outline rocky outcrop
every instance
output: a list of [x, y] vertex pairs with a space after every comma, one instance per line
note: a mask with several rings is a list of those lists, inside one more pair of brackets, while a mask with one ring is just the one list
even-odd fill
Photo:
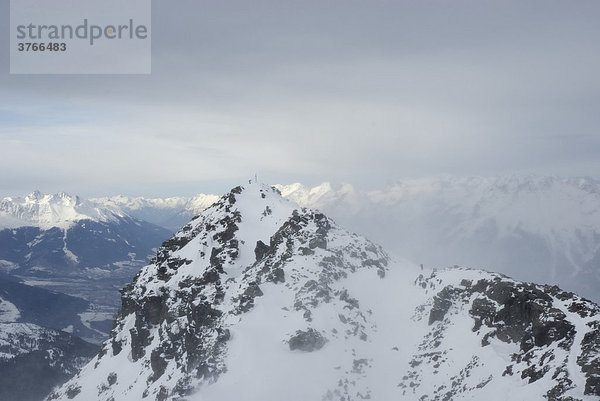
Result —
[[288, 342], [290, 350], [297, 350], [307, 352], [312, 352], [320, 349], [326, 344], [327, 340], [324, 336], [313, 328], [310, 328], [306, 330], [298, 330], [295, 335], [290, 338]]
[[[545, 378], [554, 384], [544, 394], [551, 400], [575, 400], [569, 393], [576, 387], [572, 376], [583, 373], [586, 387], [582, 390], [584, 396], [600, 396], [598, 388], [600, 354], [598, 350], [598, 326], [600, 322], [600, 308], [591, 302], [556, 287], [544, 286], [515, 281], [503, 275], [455, 268], [452, 273], [445, 271], [432, 273], [428, 278], [420, 276], [415, 283], [425, 290], [435, 292], [429, 304], [419, 308], [418, 320], [425, 318], [428, 309], [428, 323], [431, 329], [420, 347], [421, 352], [413, 357], [412, 367], [428, 364], [435, 370], [441, 362], [450, 358], [447, 346], [442, 339], [457, 319], [464, 319], [465, 311], [471, 319], [471, 331], [481, 338], [481, 347], [504, 343], [514, 345], [510, 363], [506, 364], [502, 375], [517, 376], [531, 384]], [[458, 396], [468, 390], [456, 379], [450, 387], [446, 383], [439, 386], [434, 399], [444, 399]], [[410, 370], [401, 386], [416, 393], [420, 385], [416, 379], [420, 376], [419, 369]], [[474, 280], [463, 279], [458, 283], [445, 285], [444, 276], [458, 271], [465, 276], [476, 276]], [[471, 375], [482, 362], [474, 360], [465, 366], [463, 375]], [[572, 372], [574, 368], [580, 372]]]

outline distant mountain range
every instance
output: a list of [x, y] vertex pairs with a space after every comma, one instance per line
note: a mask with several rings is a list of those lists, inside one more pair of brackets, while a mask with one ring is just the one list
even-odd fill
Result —
[[[298, 183], [289, 185], [275, 185], [285, 197], [303, 206], [321, 210], [346, 227], [383, 245], [391, 252], [430, 267], [444, 267], [450, 265], [465, 265], [504, 273], [525, 281], [539, 281], [559, 285], [600, 302], [600, 181], [594, 178], [526, 177], [513, 176], [490, 178], [474, 177], [462, 178], [442, 177], [426, 179], [398, 181], [381, 190], [359, 191], [349, 184], [335, 185], [327, 183], [311, 188]], [[145, 200], [141, 198], [106, 198], [94, 200], [110, 208], [119, 207], [131, 215], [173, 230], [176, 222], [181, 225], [217, 199], [215, 195], [200, 194], [194, 198], [173, 198]]]
[[125, 216], [120, 210], [79, 198], [65, 193], [43, 195], [40, 191], [35, 191], [24, 197], [6, 197], [0, 201], [0, 228], [15, 228], [27, 226], [38, 227], [44, 230], [55, 228], [67, 229], [80, 220], [89, 220], [97, 222], [114, 222]]
[[98, 343], [105, 339], [112, 327], [113, 319], [119, 305], [119, 289], [126, 285], [155, 252], [162, 242], [172, 234], [169, 230], [129, 216], [118, 208], [107, 206], [66, 194], [45, 195], [37, 191], [23, 198], [5, 198], [0, 201], [0, 400], [39, 401], [54, 387], [66, 381], [96, 354], [99, 346], [86, 341]]
[[64, 193], [53, 195], [44, 195], [36, 191], [24, 198], [4, 198], [0, 203], [0, 256], [5, 270], [17, 270], [12, 274], [59, 276], [85, 276], [97, 274], [99, 270], [114, 271], [133, 264], [138, 266], [146, 262], [147, 258], [160, 243], [171, 234], [168, 230], [128, 215], [118, 208], [68, 195]]
[[165, 228], [173, 232], [177, 231], [188, 222], [190, 218], [198, 214], [218, 200], [219, 196], [208, 194], [200, 194], [191, 198], [178, 197], [160, 198], [127, 197], [119, 196], [91, 199], [91, 201], [109, 209], [119, 210], [135, 218], [146, 221]]

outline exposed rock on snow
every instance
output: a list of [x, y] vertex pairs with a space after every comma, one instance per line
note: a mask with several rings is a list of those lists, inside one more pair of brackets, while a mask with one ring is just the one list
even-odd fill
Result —
[[288, 342], [290, 350], [298, 350], [302, 351], [309, 352], [315, 351], [320, 349], [326, 344], [327, 340], [324, 336], [313, 328], [310, 328], [305, 331], [299, 330], [290, 338]]

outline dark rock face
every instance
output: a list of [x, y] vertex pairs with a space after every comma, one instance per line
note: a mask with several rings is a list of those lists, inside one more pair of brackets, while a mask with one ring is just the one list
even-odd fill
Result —
[[269, 246], [265, 244], [262, 241], [258, 240], [256, 246], [255, 251], [256, 261], [260, 261], [268, 252], [270, 250]]
[[77, 386], [72, 386], [67, 389], [67, 393], [66, 393], [68, 398], [71, 399], [75, 398], [80, 392], [81, 390], [81, 388]]
[[[470, 315], [476, 318], [476, 325], [485, 322], [486, 326], [496, 328], [484, 337], [485, 343], [490, 337], [494, 336], [506, 342], [519, 342], [522, 351], [526, 352], [535, 347], [547, 346], [554, 342], [558, 342], [564, 348], [569, 348], [574, 334], [574, 327], [566, 319], [565, 314], [552, 306], [552, 299], [548, 294], [532, 284], [522, 284], [516, 285], [498, 280], [492, 282], [481, 280], [472, 287], [472, 291], [481, 293], [489, 300], [494, 301], [502, 307], [498, 310], [492, 310], [493, 304], [488, 301], [487, 308], [481, 309], [482, 300], [469, 311]], [[470, 296], [469, 291], [465, 291], [462, 296]], [[566, 339], [566, 343], [560, 342]]]
[[428, 324], [430, 325], [437, 321], [443, 321], [446, 314], [452, 305], [453, 292], [451, 288], [446, 287], [439, 293], [434, 298], [434, 304], [430, 311], [429, 320]]
[[[133, 359], [137, 360], [146, 356], [146, 350], [152, 340], [151, 328], [163, 327], [161, 346], [151, 351], [150, 362], [153, 374], [149, 379], [152, 383], [162, 376], [169, 361], [176, 361], [181, 370], [195, 372], [195, 377], [202, 377], [208, 380], [215, 379], [221, 369], [220, 357], [222, 348], [229, 338], [229, 331], [220, 327], [219, 322], [222, 313], [217, 307], [222, 299], [222, 290], [220, 277], [213, 271], [208, 271], [204, 276], [196, 280], [190, 279], [180, 290], [175, 292], [173, 298], [168, 295], [144, 297], [136, 301], [134, 288], [125, 289], [123, 295], [123, 309], [119, 315], [126, 316], [132, 313], [135, 315], [135, 327], [130, 330], [131, 340], [130, 350]], [[171, 324], [184, 318], [189, 324], [184, 333], [170, 331]], [[112, 352], [116, 354], [122, 351], [123, 345], [113, 337], [111, 344]], [[184, 396], [189, 389], [184, 381], [177, 387], [178, 395]], [[207, 291], [214, 292], [210, 299], [204, 295]], [[170, 395], [163, 392], [161, 398]], [[180, 357], [186, 354], [186, 358]]]
[[[587, 377], [585, 390], [585, 394], [590, 395], [595, 395], [600, 396], [600, 326], [597, 322], [590, 325], [595, 331], [588, 332], [584, 337], [582, 344], [582, 354], [578, 357], [577, 362], [580, 366]], [[587, 313], [587, 311], [582, 313], [582, 315]]]
[[327, 340], [322, 334], [312, 328], [310, 328], [304, 331], [298, 330], [296, 334], [289, 339], [288, 342], [290, 350], [297, 350], [307, 352], [312, 352], [320, 349], [326, 344]]
[[[172, 391], [163, 387], [150, 399], [160, 400], [186, 395], [190, 390], [189, 377], [213, 382], [225, 368], [222, 359], [224, 347], [230, 336], [229, 330], [222, 328], [220, 321], [223, 312], [219, 309], [224, 296], [222, 277], [224, 266], [237, 258], [239, 245], [235, 237], [241, 217], [238, 211], [231, 210], [236, 201], [235, 196], [242, 189], [235, 189], [212, 207], [226, 212], [221, 220], [212, 222], [195, 220], [170, 239], [164, 242], [152, 262], [156, 269], [156, 277], [160, 283], [157, 290], [149, 291], [139, 274], [130, 285], [122, 290], [122, 307], [117, 318], [117, 326], [113, 329], [109, 347], [100, 353], [102, 359], [109, 351], [115, 355], [125, 351], [123, 342], [113, 336], [123, 330], [123, 321], [127, 316], [135, 315], [135, 325], [129, 331], [131, 342], [128, 348], [134, 361], [148, 357], [153, 374], [149, 378], [149, 383], [155, 382], [163, 375], [168, 364], [174, 360], [184, 376]], [[183, 267], [189, 265], [192, 261], [172, 255], [193, 240], [202, 244], [213, 243], [208, 259], [210, 265], [200, 277], [191, 277], [180, 282], [176, 290], [169, 290], [167, 282]], [[252, 307], [254, 297], [263, 295], [257, 284], [248, 287], [240, 302], [247, 310]], [[160, 345], [148, 355], [146, 351], [153, 339], [152, 331], [160, 327]], [[184, 332], [177, 327], [181, 321], [187, 322]]]
[[237, 313], [244, 313], [250, 310], [254, 305], [254, 299], [263, 295], [262, 291], [256, 282], [251, 282], [239, 298], [239, 305], [237, 309]]

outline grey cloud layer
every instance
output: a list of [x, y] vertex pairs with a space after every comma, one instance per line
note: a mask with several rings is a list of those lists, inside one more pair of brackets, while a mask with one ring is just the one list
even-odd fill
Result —
[[[138, 191], [167, 182], [172, 190], [192, 194], [207, 184], [220, 191], [257, 171], [268, 181], [349, 181], [361, 186], [379, 185], [399, 177], [439, 174], [497, 174], [519, 172], [570, 174], [595, 174], [600, 166], [599, 58], [600, 27], [597, 23], [600, 5], [594, 2], [529, 2], [305, 1], [235, 1], [211, 2], [185, 1], [153, 3], [153, 75], [145, 76], [0, 76], [0, 179], [5, 191], [27, 191], [35, 187], [99, 194]], [[7, 20], [1, 20], [0, 33], [8, 36]], [[8, 11], [8, 1], [2, 0], [1, 12]], [[2, 68], [7, 71], [9, 61], [2, 57]], [[6, 39], [0, 50], [8, 55]]]

